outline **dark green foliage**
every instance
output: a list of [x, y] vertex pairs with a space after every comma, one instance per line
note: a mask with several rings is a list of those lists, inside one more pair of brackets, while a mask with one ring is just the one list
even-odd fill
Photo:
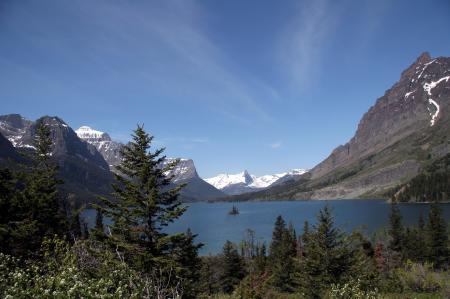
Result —
[[390, 192], [393, 199], [401, 202], [418, 201], [425, 201], [429, 202], [434, 201], [446, 201], [450, 199], [450, 153], [445, 156], [435, 161], [427, 167], [418, 175], [405, 184], [398, 186]]
[[446, 265], [448, 265], [450, 255], [449, 248], [449, 242], [446, 222], [445, 221], [442, 216], [442, 212], [439, 206], [434, 203], [430, 209], [427, 226], [426, 228], [427, 234], [427, 259], [431, 262], [438, 268], [442, 268]]
[[402, 251], [404, 238], [404, 228], [402, 222], [402, 217], [399, 209], [397, 204], [391, 202], [391, 211], [389, 219], [389, 238], [390, 236], [388, 248], [393, 251], [400, 253]]
[[103, 199], [106, 208], [103, 208], [103, 213], [113, 219], [108, 232], [109, 236], [108, 241], [115, 250], [126, 260], [133, 263], [138, 267], [149, 270], [155, 267], [174, 267], [168, 257], [174, 248], [174, 241], [178, 241], [180, 236], [167, 234], [161, 231], [166, 226], [182, 215], [186, 209], [179, 204], [178, 194], [181, 187], [169, 189], [170, 179], [163, 175], [177, 164], [173, 163], [164, 168], [160, 167], [165, 160], [165, 156], [161, 156], [164, 149], [160, 149], [150, 152], [152, 137], [145, 132], [142, 126], [138, 126], [132, 137], [132, 141], [122, 149], [122, 163], [116, 168], [121, 174], [116, 174], [117, 184], [113, 186], [115, 200]]
[[195, 298], [201, 289], [198, 283], [200, 279], [201, 264], [201, 260], [198, 256], [198, 251], [204, 244], [194, 244], [194, 239], [198, 236], [193, 234], [189, 228], [186, 233], [181, 235], [177, 235], [173, 242], [172, 249], [172, 253], [170, 257], [178, 266], [176, 269], [176, 274], [184, 279], [183, 284], [184, 287], [183, 298]]
[[11, 243], [11, 226], [10, 222], [15, 218], [14, 215], [15, 211], [13, 210], [15, 203], [14, 204], [15, 181], [11, 172], [7, 169], [0, 169], [0, 251], [3, 252], [10, 253], [12, 244]]
[[223, 270], [221, 278], [221, 288], [224, 293], [232, 293], [235, 288], [244, 277], [245, 275], [244, 261], [239, 255], [236, 245], [229, 241], [227, 241], [223, 247], [222, 260], [222, 266]]
[[60, 207], [57, 185], [61, 183], [57, 178], [57, 167], [50, 159], [52, 142], [50, 129], [43, 122], [39, 122], [37, 128], [35, 143], [36, 150], [31, 168], [23, 173], [17, 176], [18, 183], [14, 183], [13, 178], [10, 172], [2, 172], [1, 177], [0, 188], [4, 189], [4, 194], [2, 191], [1, 202], [8, 214], [1, 218], [1, 234], [4, 241], [7, 245], [2, 248], [3, 252], [20, 256], [29, 256], [38, 254], [43, 238], [50, 236], [57, 235], [64, 236], [67, 232], [67, 223], [66, 218]]
[[205, 296], [209, 297], [215, 294], [222, 292], [222, 286], [221, 288], [222, 281], [221, 279], [223, 275], [222, 258], [221, 256], [206, 256], [201, 258], [201, 262], [200, 281], [198, 284], [202, 292]]
[[318, 223], [314, 226], [314, 230], [308, 233], [308, 240], [304, 246], [306, 255], [302, 264], [302, 289], [309, 297], [316, 298], [320, 298], [323, 294], [324, 290], [328, 288], [332, 283], [340, 283], [351, 268], [352, 264], [351, 252], [340, 230], [334, 227], [334, 221], [329, 206], [327, 205], [320, 212], [317, 219]]
[[[178, 200], [179, 192], [183, 185], [170, 189], [171, 179], [164, 174], [176, 166], [177, 161], [162, 168], [166, 156], [162, 156], [163, 149], [151, 150], [151, 142], [153, 138], [146, 133], [142, 126], [138, 126], [132, 137], [132, 142], [122, 148], [122, 163], [116, 167], [120, 174], [116, 174], [117, 184], [113, 186], [115, 200], [102, 198], [105, 207], [99, 207], [96, 235], [108, 243], [113, 251], [136, 270], [149, 273], [157, 269], [169, 275], [168, 280], [172, 283], [179, 283], [179, 279], [183, 281], [183, 287], [186, 298], [195, 298], [198, 289], [194, 284], [199, 278], [200, 263], [197, 256], [197, 252], [201, 245], [194, 245], [195, 234], [190, 233], [169, 235], [162, 230], [182, 215], [186, 210]], [[112, 219], [112, 224], [106, 227], [106, 237], [101, 232], [102, 213]]]
[[295, 288], [294, 273], [295, 269], [294, 264], [294, 259], [296, 255], [296, 237], [295, 230], [291, 224], [287, 230], [285, 222], [281, 216], [278, 216], [276, 220], [272, 236], [272, 241], [270, 247], [269, 259], [270, 265], [270, 269], [272, 274], [271, 279], [271, 284], [277, 289], [281, 291], [291, 291]]

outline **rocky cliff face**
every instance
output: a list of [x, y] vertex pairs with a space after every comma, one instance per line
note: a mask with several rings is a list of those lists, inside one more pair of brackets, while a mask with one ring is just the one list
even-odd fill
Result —
[[[181, 191], [181, 199], [185, 201], [192, 201], [211, 200], [225, 196], [225, 194], [213, 186], [209, 184], [199, 177], [196, 168], [192, 159], [178, 159], [178, 163], [173, 169], [166, 173], [166, 175], [172, 177], [172, 181], [174, 185], [183, 184], [187, 184]], [[164, 164], [171, 163], [177, 159], [171, 158], [167, 158]]]
[[[188, 184], [181, 192], [181, 199], [184, 201], [189, 201], [208, 200], [224, 196], [225, 194], [205, 182], [198, 176], [193, 160], [189, 159], [178, 159], [179, 162], [173, 169], [166, 173], [166, 175], [172, 177], [172, 181], [174, 185], [183, 184]], [[94, 129], [88, 126], [83, 126], [76, 130], [78, 137], [97, 149], [97, 150], [103, 157], [106, 160], [111, 171], [115, 171], [115, 167], [121, 163], [121, 151], [124, 145], [123, 144], [112, 140], [108, 134]], [[169, 157], [161, 167], [163, 167], [168, 163], [172, 163], [175, 159]]]
[[95, 130], [87, 126], [83, 126], [75, 131], [79, 138], [94, 146], [97, 150], [103, 157], [108, 164], [109, 168], [114, 172], [114, 167], [120, 163], [121, 159], [120, 152], [123, 146], [123, 144], [112, 140], [110, 136], [107, 133]]
[[61, 179], [65, 182], [61, 187], [64, 194], [74, 199], [79, 203], [94, 200], [97, 195], [109, 195], [111, 191], [112, 176], [107, 163], [95, 147], [79, 139], [77, 135], [64, 121], [57, 117], [52, 117], [46, 116], [34, 121], [27, 120], [19, 115], [6, 115], [0, 117], [0, 133], [10, 140], [16, 149], [20, 151], [25, 151], [34, 150], [34, 142], [35, 134], [38, 123], [43, 122], [50, 128], [52, 141], [52, 157], [59, 166], [59, 172]]
[[[448, 98], [449, 89], [448, 75], [450, 75], [450, 59], [442, 57], [431, 59], [428, 53], [424, 53], [407, 69], [402, 74], [399, 81], [380, 98], [376, 102], [362, 118], [355, 135], [348, 143], [335, 149], [329, 157], [312, 170], [312, 178], [318, 178], [338, 167], [346, 165], [356, 161], [360, 158], [378, 152], [404, 138], [414, 132], [425, 130], [432, 126], [442, 118], [442, 114], [447, 113], [449, 103]], [[427, 85], [439, 82], [433, 89], [434, 96], [430, 96], [427, 91]]]
[[248, 196], [247, 199], [260, 198], [279, 198], [310, 199], [383, 197], [386, 191], [398, 184], [409, 180], [419, 172], [426, 165], [450, 152], [450, 58], [446, 57], [431, 58], [428, 53], [424, 53], [402, 73], [399, 80], [364, 114], [352, 139], [344, 145], [339, 146], [324, 160], [297, 181], [274, 187], [266, 191]]

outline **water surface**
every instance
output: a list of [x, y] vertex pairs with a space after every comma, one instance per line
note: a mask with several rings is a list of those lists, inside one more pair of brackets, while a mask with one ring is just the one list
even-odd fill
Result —
[[[313, 201], [287, 201], [265, 202], [221, 203], [191, 203], [186, 213], [166, 230], [171, 233], [186, 231], [188, 227], [198, 236], [196, 240], [205, 244], [201, 250], [201, 254], [215, 254], [221, 251], [222, 247], [226, 240], [238, 242], [243, 238], [246, 229], [253, 229], [260, 241], [268, 243], [270, 241], [274, 223], [277, 216], [281, 214], [287, 223], [292, 222], [299, 234], [301, 232], [305, 219], [311, 224], [315, 223], [317, 213], [327, 203], [332, 207], [336, 225], [346, 231], [350, 231], [356, 228], [362, 229], [369, 234], [386, 226], [388, 222], [390, 207], [389, 203], [381, 200], [335, 200], [323, 201], [315, 200]], [[398, 204], [405, 224], [416, 224], [421, 213], [427, 217], [430, 204], [406, 204]], [[440, 204], [448, 222], [450, 218], [450, 204]], [[95, 216], [95, 211], [87, 210], [84, 214], [91, 224]], [[239, 210], [240, 214], [235, 216], [228, 214], [234, 204]]]

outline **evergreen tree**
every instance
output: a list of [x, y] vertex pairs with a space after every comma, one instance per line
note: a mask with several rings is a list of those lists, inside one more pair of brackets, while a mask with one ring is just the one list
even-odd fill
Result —
[[80, 212], [78, 211], [73, 214], [70, 224], [70, 231], [71, 237], [73, 240], [74, 241], [81, 238], [82, 236], [82, 226], [80, 218]]
[[260, 244], [262, 245], [257, 245], [256, 254], [255, 258], [254, 259], [255, 268], [255, 272], [259, 273], [263, 273], [266, 269], [267, 264], [266, 247], [265, 243]]
[[232, 293], [235, 288], [239, 283], [245, 276], [245, 270], [242, 258], [239, 255], [236, 247], [231, 241], [226, 241], [226, 242], [223, 248], [222, 259], [222, 264], [223, 272], [221, 278], [221, 288], [224, 293]]
[[102, 208], [104, 214], [112, 218], [112, 223], [107, 231], [109, 235], [108, 241], [121, 258], [129, 261], [137, 267], [149, 271], [156, 268], [174, 267], [169, 256], [171, 250], [174, 250], [173, 242], [181, 236], [177, 235], [169, 235], [161, 230], [178, 218], [185, 212], [186, 208], [181, 206], [178, 197], [181, 186], [169, 189], [170, 179], [164, 175], [175, 167], [177, 162], [171, 163], [164, 167], [165, 157], [161, 155], [165, 149], [157, 149], [154, 153], [150, 151], [153, 138], [144, 131], [143, 126], [138, 126], [132, 137], [132, 141], [122, 149], [122, 160], [117, 169], [120, 174], [115, 174], [118, 183], [113, 186], [115, 200], [103, 199], [106, 208]]
[[59, 205], [59, 199], [57, 187], [61, 182], [57, 177], [57, 166], [50, 160], [52, 142], [50, 129], [41, 121], [37, 123], [37, 129], [35, 141], [35, 146], [36, 150], [33, 156], [33, 163], [29, 171], [20, 175], [20, 178], [22, 186], [20, 190], [15, 190], [14, 194], [10, 196], [10, 212], [8, 226], [8, 241], [11, 254], [19, 256], [29, 256], [38, 254], [43, 238], [55, 235], [63, 236], [67, 234], [68, 228], [66, 216], [62, 212]]
[[449, 250], [449, 242], [446, 223], [442, 216], [442, 212], [440, 207], [434, 202], [431, 206], [428, 219], [427, 230], [427, 248], [428, 252], [427, 256], [428, 260], [434, 264], [438, 268], [442, 268], [448, 265], [450, 255]]
[[105, 231], [104, 230], [103, 217], [103, 213], [101, 208], [99, 207], [96, 208], [96, 212], [95, 229], [96, 229], [101, 232]]
[[15, 180], [12, 173], [7, 169], [0, 169], [0, 252], [8, 254], [11, 250], [10, 245], [11, 247], [11, 230], [10, 223], [14, 218], [14, 214], [18, 212], [13, 210], [15, 197]]
[[314, 230], [308, 233], [308, 239], [305, 246], [306, 256], [302, 264], [303, 268], [302, 287], [304, 292], [312, 298], [321, 298], [325, 289], [326, 289], [333, 283], [339, 283], [344, 276], [348, 273], [352, 265], [351, 253], [347, 246], [344, 242], [343, 235], [340, 231], [334, 227], [334, 221], [330, 209], [327, 204], [319, 213], [318, 218], [318, 223], [314, 226]]
[[177, 276], [184, 278], [182, 283], [183, 291], [183, 298], [196, 298], [200, 290], [200, 286], [198, 283], [199, 279], [200, 281], [201, 261], [198, 255], [198, 251], [204, 244], [194, 244], [194, 239], [198, 236], [193, 234], [189, 228], [186, 233], [178, 236], [173, 242], [172, 257], [177, 265], [176, 272]]
[[403, 246], [404, 234], [404, 230], [402, 222], [402, 217], [399, 209], [396, 203], [391, 203], [391, 211], [389, 221], [390, 221], [389, 234], [390, 240], [389, 238], [389, 243], [388, 247], [389, 249], [398, 253], [401, 253]]
[[295, 284], [294, 274], [295, 270], [294, 263], [294, 259], [296, 255], [296, 240], [295, 231], [292, 225], [287, 230], [285, 222], [280, 214], [276, 220], [272, 236], [272, 241], [270, 245], [270, 253], [269, 257], [270, 263], [270, 268], [272, 273], [271, 280], [271, 284], [280, 291], [286, 292], [293, 291]]

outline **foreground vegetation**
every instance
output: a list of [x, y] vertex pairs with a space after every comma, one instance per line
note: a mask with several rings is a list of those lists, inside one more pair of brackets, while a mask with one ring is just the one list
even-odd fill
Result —
[[[5, 298], [446, 298], [450, 297], [450, 254], [447, 225], [437, 204], [432, 206], [428, 218], [421, 217], [416, 227], [404, 227], [398, 207], [392, 203], [389, 228], [386, 233], [371, 238], [358, 231], [347, 234], [335, 227], [331, 210], [327, 205], [318, 215], [314, 225], [305, 222], [301, 235], [280, 216], [276, 219], [271, 244], [260, 243], [252, 230], [248, 230], [240, 244], [225, 243], [221, 255], [198, 257], [198, 250], [202, 244], [195, 244], [195, 235], [189, 231], [172, 235], [164, 234], [164, 228], [181, 216], [186, 211], [178, 202], [179, 187], [172, 188], [169, 178], [164, 175], [174, 164], [161, 169], [162, 150], [151, 151], [151, 138], [140, 126], [135, 130], [132, 142], [125, 147], [112, 199], [103, 198], [94, 206], [97, 210], [96, 226], [90, 229], [80, 220], [79, 212], [57, 193], [57, 169], [51, 159], [51, 142], [49, 129], [41, 123], [37, 136], [34, 164], [14, 173], [7, 169], [0, 170], [0, 297]], [[113, 225], [104, 225], [103, 216], [113, 218]]]

